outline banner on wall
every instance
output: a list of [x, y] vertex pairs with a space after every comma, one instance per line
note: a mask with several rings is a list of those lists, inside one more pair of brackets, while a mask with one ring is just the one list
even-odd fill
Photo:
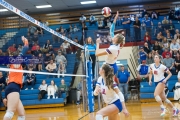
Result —
[[[112, 43], [112, 36], [111, 38], [109, 30], [99, 30], [95, 32], [96, 39], [99, 38], [100, 38], [100, 42], [101, 40], [100, 45], [106, 45], [107, 43], [107, 45]], [[126, 34], [124, 29], [118, 29], [120, 30], [115, 30], [114, 34], [118, 34], [119, 33], [124, 35], [125, 37]]]

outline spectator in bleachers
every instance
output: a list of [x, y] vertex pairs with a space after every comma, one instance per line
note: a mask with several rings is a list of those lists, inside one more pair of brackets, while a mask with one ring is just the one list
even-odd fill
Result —
[[158, 19], [158, 13], [156, 11], [152, 11], [151, 14], [151, 18], [154, 19]]
[[[49, 64], [46, 66], [46, 70], [51, 73], [56, 73], [56, 69], [57, 67], [56, 63], [53, 63], [55, 62], [51, 59]], [[53, 75], [53, 77], [54, 77], [54, 76]]]
[[169, 43], [173, 42], [172, 41], [172, 35], [169, 33], [171, 32], [167, 33], [167, 34], [166, 38]]
[[174, 64], [176, 71], [177, 74], [180, 70], [180, 53], [178, 51], [175, 58], [175, 63]]
[[104, 25], [103, 26], [103, 21], [100, 17], [97, 22], [98, 26], [98, 29], [102, 29]]
[[[53, 34], [52, 35], [53, 43], [56, 43], [60, 41], [60, 38], [57, 36]], [[56, 28], [56, 32], [60, 33], [59, 32], [59, 28]], [[49, 42], [49, 44], [50, 44], [50, 43]]]
[[71, 24], [70, 24], [68, 29], [67, 30], [68, 33], [72, 33], [73, 32], [73, 28]]
[[180, 12], [179, 8], [175, 8], [175, 18], [178, 22], [179, 24], [180, 18]]
[[17, 48], [16, 50], [16, 44], [14, 44], [8, 48], [9, 52], [12, 53], [16, 52]]
[[44, 59], [44, 66], [46, 67], [50, 62], [51, 58], [49, 53], [46, 53], [46, 55]]
[[118, 71], [117, 75], [118, 74], [117, 78], [119, 79], [119, 83], [120, 83], [118, 86], [120, 90], [123, 94], [125, 99], [125, 102], [127, 102], [128, 98], [128, 84], [130, 80], [130, 73], [126, 70], [125, 69], [123, 64], [121, 65], [120, 66], [121, 71]]
[[61, 51], [58, 51], [58, 54], [55, 59], [57, 65], [59, 65], [60, 62], [64, 62], [62, 63], [67, 64], [67, 61], [64, 55], [62, 55]]
[[139, 58], [140, 62], [139, 60], [140, 64], [143, 60], [146, 60], [147, 54], [144, 50], [143, 47], [140, 47], [139, 54], [138, 53]]
[[179, 42], [178, 44], [174, 39], [173, 39], [170, 45], [170, 50], [171, 54], [175, 52], [176, 53], [180, 48]]
[[122, 25], [121, 24], [121, 17], [119, 15], [116, 22], [117, 27], [118, 26]]
[[91, 27], [92, 24], [96, 25], [96, 20], [95, 15], [94, 17], [92, 13], [89, 18], [89, 23]]
[[27, 65], [27, 68], [28, 70], [31, 69], [34, 71], [36, 71], [36, 64], [30, 63]]
[[163, 63], [173, 74], [175, 70], [174, 63], [174, 59], [170, 57], [170, 54], [168, 52], [166, 55], [166, 58], [163, 59]]
[[144, 42], [147, 42], [149, 47], [151, 46], [151, 37], [148, 32], [146, 32], [144, 38]]
[[145, 15], [145, 19], [144, 22], [146, 26], [146, 32], [148, 32], [151, 37], [152, 34], [152, 28], [153, 24], [152, 20], [147, 16], [149, 15]]
[[69, 42], [66, 41], [65, 40], [62, 44], [63, 49], [66, 49], [66, 51], [68, 54], [71, 53], [71, 47]]
[[166, 54], [169, 54], [171, 58], [172, 56], [172, 55], [169, 50], [168, 48], [165, 48], [163, 53], [162, 54], [163, 59], [166, 58]]
[[137, 16], [134, 22], [133, 21], [134, 30], [135, 40], [138, 41], [136, 40], [141, 40], [141, 28], [140, 30], [141, 26], [141, 23], [139, 19], [138, 18]]
[[172, 20], [169, 20], [169, 24], [168, 29], [170, 33], [170, 34], [174, 36], [175, 32], [175, 27], [173, 23], [172, 24]]
[[50, 40], [47, 40], [45, 44], [43, 46], [41, 50], [43, 53], [47, 53], [49, 49], [50, 44]]
[[144, 9], [142, 13], [142, 18], [146, 17], [144, 16], [148, 14], [149, 13], [145, 10], [147, 9]]
[[169, 19], [168, 21], [165, 15], [163, 21], [162, 19], [162, 24], [169, 24]]
[[158, 25], [155, 30], [154, 36], [158, 36], [156, 35], [161, 32], [162, 34], [164, 31], [164, 29], [162, 25], [161, 26], [161, 22], [158, 22]]
[[94, 79], [95, 72], [96, 58], [95, 52], [96, 50], [96, 43], [95, 45], [91, 37], [88, 37], [86, 40], [86, 45], [84, 46], [86, 46], [88, 50], [94, 50], [90, 52], [89, 51], [90, 57], [90, 58], [92, 61], [92, 71], [93, 77]]
[[51, 84], [49, 85], [47, 89], [48, 93], [48, 95], [47, 99], [50, 99], [51, 94], [52, 95], [54, 100], [55, 98], [55, 94], [58, 89], [56, 84], [55, 84], [54, 80], [51, 80]]
[[[75, 45], [72, 45], [71, 48], [72, 48], [72, 52], [70, 53], [76, 54], [78, 49], [79, 49], [79, 47]], [[75, 38], [74, 41], [75, 42], [79, 44], [79, 42], [77, 38]]]
[[107, 21], [107, 26], [104, 27], [110, 29], [111, 25], [111, 22], [108, 18]]
[[6, 85], [6, 81], [5, 77], [4, 77], [2, 72], [0, 72], [0, 92], [5, 89], [5, 88], [7, 84]]
[[38, 36], [38, 32], [37, 34], [36, 31], [32, 37], [33, 44], [37, 43], [38, 45], [38, 38], [39, 40]]
[[53, 59], [54, 60], [55, 59], [55, 55], [54, 50], [52, 45], [49, 45], [48, 53], [50, 54], [52, 60]]
[[176, 43], [179, 43], [180, 45], [180, 34], [177, 34], [176, 39], [175, 38]]
[[177, 76], [178, 80], [175, 85], [174, 96], [174, 100], [179, 100], [180, 98], [180, 93], [179, 95], [180, 91], [180, 88], [179, 90], [180, 86], [180, 71], [179, 71]]
[[161, 32], [157, 34], [156, 40], [158, 43], [162, 43], [162, 42], [164, 38], [164, 37]]
[[157, 52], [160, 54], [162, 51], [162, 49], [160, 45], [156, 40], [155, 43], [153, 47], [153, 51], [152, 49], [153, 55], [156, 51]]
[[67, 52], [66, 54], [66, 48], [65, 50], [61, 44], [60, 47], [58, 50], [59, 51], [61, 51], [62, 55], [66, 56]]
[[33, 50], [33, 55], [36, 57], [38, 57], [39, 54], [42, 53], [39, 47], [40, 46], [36, 46], [36, 50], [34, 52]]
[[[35, 74], [33, 73], [27, 73], [26, 77], [26, 81], [24, 82], [25, 86], [26, 89], [24, 90], [28, 90], [28, 86], [31, 86], [31, 90], [35, 89], [34, 88], [35, 82], [36, 77], [35, 79]], [[29, 71], [32, 71], [32, 69], [29, 69]]]
[[169, 15], [169, 20], [174, 20], [175, 15], [174, 10], [170, 10]]
[[[63, 78], [66, 71], [66, 66], [64, 62], [62, 61], [60, 61], [58, 65], [58, 72], [56, 73], [60, 74], [64, 74], [62, 76]], [[61, 75], [58, 75], [58, 79], [60, 76]]]
[[42, 80], [42, 83], [39, 87], [40, 93], [39, 91], [38, 98], [40, 101], [45, 95], [46, 93], [47, 95], [47, 85], [45, 80]]
[[130, 37], [130, 18], [129, 20], [128, 15], [125, 15], [125, 17], [122, 21], [123, 29], [127, 30], [126, 31], [126, 36], [129, 37]]
[[82, 78], [77, 85], [76, 87], [77, 91], [77, 100], [76, 104], [79, 105], [80, 103], [80, 97], [82, 94], [82, 85], [83, 83]]
[[64, 79], [62, 79], [61, 82], [60, 86], [58, 87], [56, 99], [61, 98], [61, 94], [64, 93], [66, 93], [68, 89], [66, 84], [65, 83]]
[[162, 48], [163, 52], [167, 47], [169, 50], [170, 45], [169, 42], [168, 42], [166, 37], [165, 36], [162, 42]]
[[82, 24], [86, 22], [86, 17], [84, 15], [83, 13], [79, 19], [81, 25]]
[[174, 39], [176, 40], [179, 35], [179, 30], [177, 28], [175, 31]]
[[34, 43], [34, 44], [31, 49], [32, 53], [36, 50], [37, 47], [41, 48], [40, 47], [37, 43]]
[[143, 81], [145, 78], [148, 82], [149, 72], [149, 67], [146, 63], [146, 60], [144, 60], [143, 59], [142, 64], [139, 65], [137, 69], [137, 79], [141, 81]]
[[146, 64], [149, 65], [155, 62], [154, 61], [151, 51], [150, 53], [148, 53], [146, 61]]
[[73, 31], [74, 29], [74, 32], [76, 32], [80, 30], [75, 23], [74, 27]]
[[42, 71], [42, 63], [43, 65], [42, 61], [44, 60], [42, 54], [40, 52], [38, 56], [39, 62], [37, 65], [37, 67], [38, 71]]
[[41, 27], [37, 26], [36, 29], [37, 27], [37, 33], [43, 35], [43, 29]]
[[19, 44], [18, 49], [17, 48], [18, 53], [21, 53], [22, 49], [22, 44]]
[[31, 36], [35, 34], [34, 33], [37, 31], [37, 28], [31, 25], [28, 25], [28, 34], [29, 32]]
[[143, 47], [144, 51], [148, 54], [151, 52], [151, 48], [149, 47], [147, 42], [145, 42]]

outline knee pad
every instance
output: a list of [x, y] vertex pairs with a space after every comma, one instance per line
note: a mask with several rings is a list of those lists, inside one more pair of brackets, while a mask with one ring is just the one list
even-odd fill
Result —
[[25, 116], [18, 116], [18, 119], [16, 120], [25, 120]]
[[172, 102], [168, 99], [167, 98], [164, 102], [168, 104]]
[[96, 114], [96, 120], [103, 120], [103, 116], [99, 114]]
[[7, 118], [11, 120], [13, 118], [14, 114], [14, 112], [8, 111], [6, 111], [6, 113], [4, 117], [5, 118]]
[[156, 97], [155, 95], [155, 100], [158, 102], [162, 101], [159, 95], [157, 95]]

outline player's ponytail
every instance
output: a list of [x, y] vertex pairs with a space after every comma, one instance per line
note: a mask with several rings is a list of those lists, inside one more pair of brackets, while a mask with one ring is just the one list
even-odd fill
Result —
[[117, 44], [124, 44], [125, 42], [125, 38], [122, 34], [118, 34], [116, 35], [117, 39]]
[[112, 88], [113, 90], [113, 80], [114, 72], [113, 68], [109, 65], [108, 64], [104, 64], [102, 67], [102, 68], [105, 72], [105, 73], [104, 77], [105, 75], [105, 80], [106, 84], [109, 89]]

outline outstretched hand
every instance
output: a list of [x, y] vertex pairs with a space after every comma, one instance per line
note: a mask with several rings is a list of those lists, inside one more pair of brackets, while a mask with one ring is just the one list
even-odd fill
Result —
[[101, 43], [100, 42], [100, 38], [97, 38], [96, 43], [97, 44]]
[[129, 116], [130, 113], [126, 110], [128, 109], [123, 109], [123, 112], [126, 117], [130, 117]]

